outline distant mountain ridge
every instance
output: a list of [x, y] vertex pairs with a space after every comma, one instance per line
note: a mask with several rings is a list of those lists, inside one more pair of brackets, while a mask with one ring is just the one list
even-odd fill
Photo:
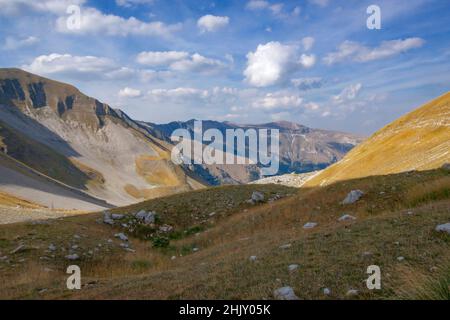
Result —
[[[363, 136], [347, 133], [317, 129], [313, 129], [300, 124], [286, 121], [273, 122], [261, 124], [238, 124], [231, 122], [222, 122], [210, 120], [202, 120], [203, 131], [212, 128], [220, 130], [225, 135], [226, 129], [278, 129], [280, 133], [280, 167], [279, 174], [294, 173], [303, 173], [313, 171], [320, 170], [338, 161], [349, 151], [363, 140]], [[142, 123], [152, 129], [159, 138], [169, 142], [171, 133], [175, 130], [181, 128], [189, 130], [193, 134], [194, 123], [195, 119], [185, 121], [176, 121], [165, 124]], [[242, 176], [240, 182], [249, 182], [258, 179], [258, 169], [254, 167], [254, 170], [250, 172], [251, 176]], [[203, 170], [208, 170], [207, 166], [203, 166]]]

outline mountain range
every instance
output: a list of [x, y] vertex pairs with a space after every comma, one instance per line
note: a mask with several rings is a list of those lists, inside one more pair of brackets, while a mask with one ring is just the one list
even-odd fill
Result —
[[[246, 183], [261, 178], [260, 168], [256, 165], [207, 165], [177, 166], [170, 161], [170, 153], [173, 145], [169, 137], [175, 128], [185, 128], [192, 130], [194, 120], [164, 124], [156, 124], [133, 120], [121, 110], [116, 110], [94, 98], [88, 97], [73, 86], [35, 75], [19, 69], [0, 69], [0, 147], [3, 151], [0, 169], [3, 173], [0, 182], [2, 191], [49, 207], [95, 209], [99, 207], [125, 205], [152, 198], [185, 191], [198, 189], [210, 185]], [[314, 129], [290, 122], [277, 122], [258, 125], [240, 125], [227, 122], [203, 121], [204, 129], [215, 128], [223, 132], [227, 129], [272, 128], [280, 130], [280, 174], [293, 171], [305, 172], [323, 168], [337, 161], [364, 138], [357, 135]]]

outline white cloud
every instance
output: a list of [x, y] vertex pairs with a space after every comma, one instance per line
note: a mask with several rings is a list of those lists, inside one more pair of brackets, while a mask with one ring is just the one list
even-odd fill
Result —
[[56, 26], [58, 31], [63, 33], [86, 34], [98, 34], [116, 36], [138, 35], [149, 36], [156, 36], [167, 37], [181, 28], [181, 24], [176, 24], [168, 25], [162, 22], [157, 21], [153, 22], [145, 22], [135, 18], [136, 17], [124, 18], [110, 14], [105, 14], [94, 8], [82, 8], [81, 17], [81, 23], [79, 28], [67, 28], [67, 16], [62, 16], [57, 19]]
[[362, 84], [360, 83], [356, 83], [358, 84], [353, 84], [346, 87], [341, 91], [341, 93], [332, 97], [332, 101], [337, 104], [341, 104], [355, 99], [358, 95], [361, 89], [362, 89]]
[[107, 58], [91, 56], [73, 56], [69, 54], [61, 54], [53, 53], [49, 55], [43, 55], [36, 57], [30, 65], [26, 65], [23, 67], [33, 73], [42, 74], [69, 73], [91, 74], [96, 73], [101, 74], [105, 72], [112, 71], [117, 68], [116, 64], [111, 60]]
[[40, 1], [32, 0], [0, 0], [0, 15], [8, 15], [23, 14], [23, 10], [27, 9], [40, 12], [49, 12], [55, 14], [65, 14], [67, 8], [71, 5], [76, 5], [80, 6], [86, 2], [86, 0], [38, 0]]
[[315, 39], [312, 37], [304, 37], [301, 41], [302, 45], [304, 50], [307, 51], [311, 50], [315, 42]]
[[252, 85], [258, 87], [263, 87], [273, 85], [283, 80], [292, 68], [295, 60], [295, 55], [296, 51], [294, 47], [288, 45], [284, 45], [278, 42], [270, 42], [263, 45], [259, 44], [255, 52], [249, 52], [247, 55], [247, 67], [244, 72], [247, 82]]
[[307, 90], [321, 88], [323, 84], [323, 80], [319, 77], [314, 77], [316, 78], [300, 78], [292, 79], [291, 81], [292, 85], [300, 90], [305, 91]]
[[197, 24], [198, 28], [203, 32], [213, 32], [226, 26], [229, 24], [229, 17], [225, 16], [224, 16], [205, 15], [198, 19]]
[[168, 71], [158, 71], [142, 69], [137, 69], [119, 66], [116, 62], [108, 58], [92, 56], [75, 56], [68, 54], [63, 54], [54, 53], [47, 55], [42, 55], [35, 58], [30, 64], [21, 66], [23, 69], [42, 75], [61, 75], [76, 79], [88, 79], [125, 80], [138, 80], [145, 82], [165, 79], [168, 75]]
[[128, 87], [126, 87], [122, 89], [118, 92], [119, 97], [126, 98], [136, 98], [141, 96], [141, 91], [137, 89], [135, 89]]
[[[247, 2], [246, 8], [250, 10], [256, 11], [261, 10], [269, 10], [273, 15], [277, 16], [281, 16], [283, 11], [284, 5], [283, 3], [277, 3], [271, 4], [270, 2], [263, 0], [251, 0]], [[294, 8], [293, 15], [297, 15], [300, 13], [300, 9], [301, 8], [298, 7]]]
[[126, 7], [131, 7], [141, 5], [146, 5], [153, 4], [154, 2], [154, 0], [116, 0], [116, 4], [119, 6]]
[[312, 55], [302, 54], [300, 57], [299, 62], [303, 67], [307, 69], [311, 68], [315, 65], [316, 61], [316, 59], [315, 55], [311, 54]]
[[162, 52], [154, 51], [150, 51], [148, 52], [142, 52], [138, 54], [137, 58], [137, 62], [144, 65], [155, 66], [159, 66], [171, 64], [171, 63], [188, 58], [189, 54], [188, 52], [176, 51], [160, 51]]
[[337, 51], [330, 53], [324, 58], [324, 62], [329, 65], [346, 60], [350, 60], [360, 62], [365, 62], [387, 58], [415, 48], [421, 47], [425, 42], [422, 38], [412, 38], [384, 41], [377, 47], [373, 48], [369, 48], [356, 42], [349, 41], [345, 41], [339, 46]]
[[195, 53], [188, 58], [176, 61], [170, 65], [170, 69], [175, 71], [186, 72], [211, 73], [217, 72], [217, 71], [222, 69], [226, 66], [222, 61], [205, 57], [197, 53]]
[[269, 93], [253, 102], [252, 107], [258, 109], [272, 110], [283, 109], [299, 108], [302, 104], [303, 100], [300, 96], [296, 95], [291, 95], [281, 92], [277, 92], [275, 93]]
[[204, 90], [195, 88], [185, 87], [178, 87], [180, 88], [168, 89], [154, 89], [149, 91], [148, 94], [151, 97], [160, 100], [166, 98], [177, 100], [187, 98], [197, 98], [201, 99], [208, 98], [209, 94], [208, 90]]
[[22, 48], [31, 46], [39, 42], [39, 38], [32, 36], [28, 36], [30, 37], [19, 39], [11, 37], [7, 37], [5, 40], [3, 47], [4, 50], [14, 50]]

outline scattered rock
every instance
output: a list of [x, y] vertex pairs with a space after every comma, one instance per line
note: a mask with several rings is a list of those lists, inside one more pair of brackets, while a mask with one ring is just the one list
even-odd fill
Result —
[[396, 258], [398, 259], [397, 260], [400, 262], [404, 261], [406, 259], [402, 256], [400, 256]]
[[56, 247], [54, 244], [50, 244], [48, 247], [48, 250], [53, 251], [51, 252], [56, 251], [57, 248]]
[[362, 256], [365, 257], [371, 257], [372, 256], [372, 252], [366, 251], [362, 253]]
[[114, 225], [114, 222], [112, 218], [110, 213], [106, 211], [104, 211], [103, 214], [103, 223], [111, 225]]
[[346, 296], [349, 297], [354, 297], [358, 295], [359, 294], [358, 290], [351, 289], [347, 291]]
[[71, 248], [74, 250], [78, 249], [80, 247], [77, 245], [73, 245]]
[[445, 232], [449, 234], [450, 234], [450, 223], [447, 223], [439, 225], [434, 229], [438, 232]]
[[299, 300], [294, 291], [293, 288], [289, 287], [283, 287], [274, 291], [274, 298], [277, 300]]
[[297, 270], [298, 270], [299, 266], [298, 264], [292, 264], [288, 266], [288, 270], [289, 272], [293, 272]]
[[122, 214], [112, 214], [111, 217], [113, 220], [120, 220], [124, 218], [124, 215]]
[[156, 214], [155, 212], [147, 212], [143, 210], [142, 210], [135, 214], [135, 217], [146, 224], [155, 224]]
[[258, 191], [255, 191], [252, 193], [251, 200], [254, 204], [255, 203], [263, 202], [265, 198], [263, 193], [262, 193]]
[[162, 232], [163, 232], [167, 233], [172, 231], [173, 229], [173, 227], [169, 225], [164, 225], [162, 226], [158, 229]]
[[339, 218], [338, 221], [342, 222], [345, 221], [349, 221], [356, 220], [356, 217], [353, 216], [348, 214], [345, 214]]
[[72, 238], [78, 239], [82, 238], [78, 235], [76, 234], [72, 236], [74, 237]]
[[282, 249], [282, 250], [291, 248], [292, 245], [290, 244], [286, 244], [282, 245], [278, 248]]
[[342, 204], [346, 205], [347, 204], [352, 204], [358, 201], [364, 194], [361, 190], [352, 190], [342, 202]]
[[128, 252], [133, 253], [137, 252], [135, 250], [127, 247], [124, 249]]
[[114, 235], [117, 239], [118, 238], [123, 241], [128, 241], [128, 237], [123, 233], [118, 233]]
[[68, 260], [77, 260], [79, 259], [79, 255], [77, 254], [71, 254], [64, 257]]
[[313, 222], [310, 222], [306, 223], [303, 227], [303, 229], [311, 229], [317, 226], [317, 223]]
[[323, 294], [329, 296], [331, 294], [331, 290], [328, 288], [324, 288], [323, 290]]
[[199, 250], [200, 249], [196, 247], [191, 250], [194, 252], [198, 252]]
[[129, 244], [125, 243], [120, 243], [120, 247], [124, 248], [128, 248], [129, 246]]
[[257, 256], [250, 256], [249, 259], [250, 261], [255, 262], [257, 260]]
[[171, 259], [171, 260], [175, 260], [176, 258], [176, 256], [172, 256]]
[[19, 245], [19, 246], [10, 252], [10, 254], [14, 254], [19, 253], [19, 252], [24, 250], [25, 248], [25, 246], [23, 245]]
[[441, 168], [447, 171], [450, 171], [450, 163], [447, 163], [443, 164]]

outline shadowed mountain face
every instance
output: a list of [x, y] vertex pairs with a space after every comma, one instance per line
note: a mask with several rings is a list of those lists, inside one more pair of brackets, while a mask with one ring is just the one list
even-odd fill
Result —
[[326, 185], [342, 180], [346, 180], [370, 176], [392, 174], [416, 170], [420, 171], [438, 168], [446, 163], [450, 163], [450, 91], [442, 96], [407, 114], [381, 129], [371, 137], [347, 154], [343, 160], [325, 170], [306, 183], [307, 186]]
[[[35, 170], [70, 187], [82, 190], [90, 195], [116, 205], [123, 205], [154, 197], [201, 187], [201, 184], [186, 175], [182, 168], [175, 165], [170, 161], [170, 145], [144, 132], [131, 119], [124, 121], [125, 115], [117, 112], [104, 103], [83, 94], [75, 87], [31, 74], [18, 69], [0, 69], [0, 146], [6, 150], [9, 156]], [[67, 207], [72, 208], [69, 198]], [[0, 176], [0, 190], [3, 183]]]
[[[202, 122], [203, 131], [214, 128], [222, 132], [224, 136], [227, 129], [278, 129], [280, 133], [280, 167], [279, 174], [292, 173], [290, 172], [303, 173], [322, 169], [338, 161], [349, 151], [363, 140], [362, 136], [346, 133], [308, 128], [300, 124], [284, 121], [254, 125], [250, 124], [246, 125], [237, 124], [229, 122], [220, 122], [207, 120]], [[188, 129], [193, 136], [194, 120], [190, 120], [185, 122], [173, 122], [166, 124], [156, 124], [146, 123], [147, 127], [151, 128], [159, 138], [168, 141], [172, 132], [179, 128]], [[258, 167], [251, 170], [242, 170], [240, 179], [246, 182], [258, 179], [259, 173]], [[197, 167], [196, 172], [203, 171], [203, 175], [207, 175], [207, 171], [211, 171], [206, 165], [201, 168]], [[216, 176], [213, 172], [209, 172], [211, 176], [216, 177], [217, 184], [223, 182], [221, 178]]]

